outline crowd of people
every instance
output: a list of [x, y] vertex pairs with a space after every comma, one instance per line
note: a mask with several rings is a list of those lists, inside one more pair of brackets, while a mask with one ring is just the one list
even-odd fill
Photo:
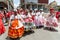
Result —
[[49, 13], [47, 13], [43, 12], [43, 9], [37, 10], [38, 9], [32, 10], [21, 9], [23, 8], [19, 9], [15, 10], [17, 11], [9, 11], [5, 13], [2, 11], [0, 11], [0, 35], [4, 33], [6, 30], [4, 24], [7, 23], [8, 23], [8, 28], [9, 26], [8, 33], [8, 37], [13, 38], [13, 39], [22, 37], [24, 33], [24, 31], [28, 30], [32, 30], [32, 28], [41, 28], [39, 27], [43, 26], [43, 28], [47, 28], [46, 27], [51, 30], [53, 28], [57, 28], [58, 26], [58, 22], [60, 19], [60, 12], [55, 12], [53, 8], [51, 8]]

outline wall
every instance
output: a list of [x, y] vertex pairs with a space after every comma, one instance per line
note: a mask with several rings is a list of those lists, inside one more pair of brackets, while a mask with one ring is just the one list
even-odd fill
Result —
[[38, 3], [44, 3], [48, 4], [49, 0], [38, 0]]

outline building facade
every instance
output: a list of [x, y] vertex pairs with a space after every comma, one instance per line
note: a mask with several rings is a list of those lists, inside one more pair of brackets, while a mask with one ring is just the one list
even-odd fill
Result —
[[51, 2], [48, 6], [49, 10], [51, 8], [55, 8], [53, 9], [58, 10], [57, 6], [57, 2], [55, 1]]
[[47, 7], [46, 7], [48, 4], [49, 0], [20, 0], [20, 3], [23, 8], [31, 9], [34, 10], [35, 8], [40, 9], [45, 9], [46, 11]]
[[14, 8], [13, 4], [14, 6], [13, 1], [14, 0], [0, 0], [0, 10], [5, 10], [3, 9], [12, 10]]

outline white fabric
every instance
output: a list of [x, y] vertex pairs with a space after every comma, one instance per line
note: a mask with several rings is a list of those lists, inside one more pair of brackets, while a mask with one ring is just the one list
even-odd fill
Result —
[[36, 26], [44, 25], [45, 21], [45, 19], [42, 15], [42, 13], [38, 12], [37, 11], [34, 22]]
[[16, 17], [15, 15], [15, 19], [18, 19], [17, 15]]
[[22, 27], [23, 27], [23, 25], [19, 19], [18, 21], [19, 27], [16, 27], [16, 29], [18, 29]]
[[33, 11], [31, 14], [34, 15], [35, 15]]
[[10, 17], [10, 21], [12, 19], [14, 19], [14, 15], [11, 15]]
[[14, 15], [11, 15], [10, 18], [9, 22], [9, 26], [10, 28], [11, 20], [14, 19]]
[[4, 17], [3, 20], [4, 24], [6, 21], [6, 19]]
[[22, 18], [26, 18], [25, 15], [21, 15]]
[[40, 12], [38, 12], [37, 11], [36, 16], [40, 15]]
[[21, 19], [21, 17], [18, 13], [17, 15], [18, 19]]
[[58, 22], [56, 18], [57, 17], [53, 17], [51, 16], [49, 17], [48, 17], [46, 21], [49, 22], [50, 25], [47, 24], [46, 23], [46, 27], [48, 25], [48, 27], [53, 27], [55, 26], [50, 26], [54, 24], [52, 23], [56, 23], [58, 26]]
[[30, 13], [28, 13], [28, 17], [31, 17]]
[[60, 22], [58, 22], [58, 27], [56, 28], [60, 33]]
[[33, 15], [36, 15], [36, 13], [33, 13]]

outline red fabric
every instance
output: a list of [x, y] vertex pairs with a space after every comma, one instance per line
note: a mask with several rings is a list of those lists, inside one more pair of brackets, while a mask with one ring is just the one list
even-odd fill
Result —
[[57, 12], [56, 14], [56, 18], [59, 19], [59, 17], [58, 17], [60, 14], [60, 12]]
[[24, 27], [22, 27], [18, 29], [13, 29], [9, 28], [8, 35], [9, 37], [14, 38], [22, 37], [24, 33]]
[[0, 19], [0, 35], [5, 32], [5, 28], [2, 22], [2, 19]]
[[0, 13], [0, 35], [5, 32], [5, 28], [3, 24], [2, 19], [4, 15]]
[[0, 18], [1, 20], [4, 16], [4, 15], [0, 13]]
[[9, 18], [10, 18], [11, 12], [9, 12], [5, 15]]
[[50, 11], [55, 10], [52, 8], [50, 8]]
[[23, 21], [28, 22], [33, 22], [32, 18], [28, 18], [30, 17], [27, 18]]
[[57, 23], [53, 23], [53, 26], [56, 27], [59, 25]]
[[32, 18], [33, 21], [35, 16], [35, 15], [33, 15]]
[[12, 14], [14, 14], [13, 10], [11, 13]]
[[28, 22], [29, 22], [29, 19], [27, 18], [23, 21]]
[[[24, 26], [23, 26], [20, 28], [16, 29], [16, 27], [20, 27], [18, 25], [18, 20], [13, 20], [11, 26], [9, 27], [8, 36], [12, 38], [15, 38], [22, 37], [22, 36], [24, 33]], [[19, 23], [19, 25], [20, 25], [20, 24]]]
[[26, 10], [22, 11], [25, 13], [23, 14], [27, 14], [27, 11]]
[[17, 13], [20, 13], [20, 10], [17, 10]]

